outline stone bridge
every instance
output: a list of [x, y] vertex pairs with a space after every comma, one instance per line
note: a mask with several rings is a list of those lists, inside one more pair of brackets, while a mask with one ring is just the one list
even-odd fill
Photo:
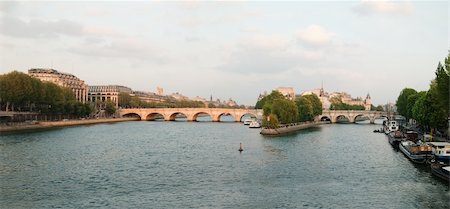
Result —
[[263, 113], [262, 109], [238, 109], [216, 108], [132, 108], [130, 109], [120, 109], [118, 114], [122, 117], [138, 117], [142, 120], [154, 120], [158, 118], [162, 118], [167, 121], [174, 121], [177, 116], [182, 116], [186, 117], [188, 121], [197, 121], [197, 117], [200, 115], [209, 115], [213, 122], [219, 122], [221, 116], [226, 115], [231, 115], [234, 119], [235, 122], [241, 122], [243, 115], [249, 115], [254, 117], [261, 118]]
[[369, 118], [370, 122], [370, 123], [374, 123], [375, 119], [383, 118], [385, 117], [389, 117], [388, 112], [372, 111], [347, 110], [323, 110], [322, 115], [319, 116], [315, 119], [320, 120], [330, 120], [332, 124], [333, 123], [336, 123], [338, 119], [343, 118], [347, 118], [350, 123], [354, 123], [355, 122], [357, 117], [365, 117]]

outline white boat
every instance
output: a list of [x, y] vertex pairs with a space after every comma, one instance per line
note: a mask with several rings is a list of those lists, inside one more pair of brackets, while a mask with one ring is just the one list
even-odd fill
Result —
[[432, 148], [432, 153], [435, 157], [436, 160], [439, 160], [450, 161], [450, 143], [446, 142], [428, 142], [428, 143]]
[[397, 122], [398, 121], [392, 120], [388, 121], [385, 121], [384, 124], [384, 130], [385, 134], [389, 134], [390, 133], [398, 130], [399, 128]]
[[422, 163], [426, 162], [426, 160], [432, 156], [431, 150], [431, 146], [429, 146], [426, 144], [417, 144], [411, 141], [403, 141], [399, 143], [399, 149], [412, 161], [418, 163]]
[[254, 120], [249, 124], [249, 128], [260, 128], [261, 126], [261, 125], [258, 121]]
[[250, 123], [254, 120], [250, 119], [245, 119], [243, 123], [245, 124], [243, 125], [250, 125]]

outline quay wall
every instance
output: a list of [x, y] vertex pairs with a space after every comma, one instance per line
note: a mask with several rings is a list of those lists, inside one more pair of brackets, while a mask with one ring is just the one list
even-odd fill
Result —
[[308, 123], [305, 123], [293, 125], [288, 125], [280, 127], [275, 129], [269, 128], [263, 128], [260, 133], [260, 134], [265, 135], [273, 136], [286, 134], [291, 133], [296, 131], [313, 127], [323, 124], [323, 122], [312, 122]]
[[97, 119], [75, 120], [59, 121], [43, 122], [39, 121], [39, 122], [35, 124], [13, 125], [9, 126], [5, 125], [0, 126], [0, 133], [15, 132], [16, 132], [31, 130], [43, 129], [72, 126], [85, 125], [104, 123], [110, 123], [127, 121], [131, 121], [140, 120], [137, 118], [107, 118], [105, 119]]

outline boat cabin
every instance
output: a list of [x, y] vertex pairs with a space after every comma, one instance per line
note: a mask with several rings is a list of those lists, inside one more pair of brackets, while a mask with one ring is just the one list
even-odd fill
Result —
[[439, 158], [446, 158], [450, 159], [450, 143], [446, 142], [431, 142], [427, 143], [432, 147], [432, 154]]

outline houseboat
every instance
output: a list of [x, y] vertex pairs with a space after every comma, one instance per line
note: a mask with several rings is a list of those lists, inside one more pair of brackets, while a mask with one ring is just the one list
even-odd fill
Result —
[[425, 163], [427, 159], [431, 158], [432, 156], [432, 151], [431, 146], [428, 145], [420, 142], [416, 143], [415, 143], [411, 141], [403, 141], [399, 143], [399, 149], [412, 161], [416, 163]]
[[399, 128], [397, 122], [398, 121], [393, 120], [383, 121], [384, 126], [384, 130], [385, 134], [389, 134], [390, 133], [398, 130]]
[[444, 164], [442, 163], [436, 162], [431, 164], [431, 168], [432, 174], [448, 182], [450, 182], [450, 166]]
[[432, 148], [432, 153], [437, 161], [442, 161], [447, 163], [447, 165], [450, 161], [450, 143], [446, 142], [428, 142], [428, 143]]
[[394, 148], [398, 149], [399, 147], [399, 143], [402, 141], [406, 140], [406, 138], [402, 132], [398, 131], [395, 131], [390, 133], [389, 132], [388, 137], [389, 142]]

